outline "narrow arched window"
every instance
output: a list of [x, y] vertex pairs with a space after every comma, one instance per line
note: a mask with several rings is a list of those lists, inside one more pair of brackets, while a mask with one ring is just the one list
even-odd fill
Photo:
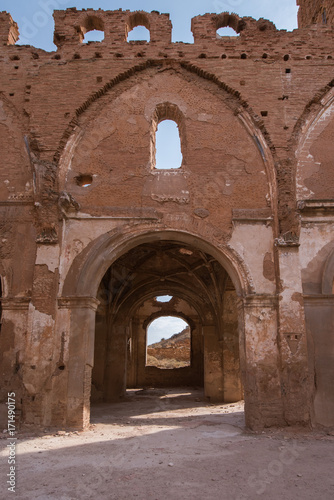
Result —
[[190, 366], [191, 362], [191, 330], [189, 324], [181, 318], [173, 316], [161, 316], [150, 323], [147, 328], [146, 335], [146, 366], [154, 366], [161, 369], [175, 369]]
[[156, 134], [156, 160], [155, 169], [163, 169], [180, 168], [182, 163], [181, 142], [178, 127], [176, 122], [172, 120], [164, 120], [159, 123]]
[[152, 117], [151, 140], [151, 161], [152, 169], [158, 170], [177, 169], [181, 167], [184, 163], [184, 155], [186, 138], [185, 137], [185, 127], [183, 114], [177, 105], [167, 102], [158, 104]]

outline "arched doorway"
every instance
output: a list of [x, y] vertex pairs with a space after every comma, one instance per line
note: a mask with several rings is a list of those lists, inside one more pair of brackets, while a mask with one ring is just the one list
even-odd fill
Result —
[[[195, 245], [166, 239], [159, 239], [140, 244], [122, 255], [108, 268], [100, 284], [97, 296], [99, 303], [96, 320], [94, 366], [92, 374], [92, 396], [107, 402], [117, 401], [124, 396], [127, 387], [154, 387], [204, 386], [204, 393], [211, 401], [228, 402], [239, 401], [242, 397], [242, 389], [240, 367], [237, 296], [233, 283], [223, 266], [211, 255]], [[191, 331], [191, 353], [189, 366], [167, 369], [146, 364], [146, 338], [147, 326], [155, 319], [167, 315], [186, 319]], [[156, 297], [163, 294], [169, 295], [172, 300], [159, 302]]]
[[[126, 389], [127, 351], [132, 328], [131, 321], [141, 303], [160, 294], [169, 294], [178, 297], [186, 302], [196, 311], [199, 331], [203, 337], [204, 392], [213, 401], [220, 401], [227, 400], [228, 384], [231, 389], [240, 387], [240, 383], [229, 383], [229, 375], [223, 367], [232, 366], [230, 381], [234, 370], [242, 374], [245, 399], [245, 416], [247, 425], [252, 426], [252, 412], [256, 413], [254, 426], [258, 426], [258, 401], [263, 406], [267, 393], [261, 395], [257, 388], [263, 385], [263, 376], [267, 377], [270, 372], [270, 397], [277, 397], [278, 386], [277, 367], [277, 346], [274, 342], [274, 334], [276, 327], [276, 307], [271, 297], [253, 295], [251, 282], [245, 266], [236, 256], [231, 248], [212, 244], [202, 237], [191, 232], [191, 226], [188, 231], [156, 228], [148, 227], [125, 227], [101, 236], [78, 255], [67, 274], [59, 304], [63, 329], [66, 322], [69, 333], [67, 383], [66, 388], [67, 418], [68, 426], [83, 427], [89, 424], [92, 370], [94, 363], [94, 346], [96, 309], [111, 306], [113, 321], [112, 327], [113, 337], [109, 345], [104, 344], [105, 361], [99, 365], [106, 367], [102, 380], [105, 401], [120, 400]], [[245, 332], [258, 317], [251, 314], [244, 315], [245, 305], [249, 312], [265, 308], [267, 312], [262, 324], [266, 335], [257, 342], [267, 341], [273, 344], [269, 367], [261, 351], [254, 351], [252, 345], [245, 344]], [[135, 270], [140, 268], [147, 271], [148, 280], [140, 280], [143, 275]], [[233, 314], [224, 314], [224, 306], [228, 310], [233, 303]], [[253, 369], [258, 356], [261, 361]], [[164, 269], [162, 276], [156, 269]]]

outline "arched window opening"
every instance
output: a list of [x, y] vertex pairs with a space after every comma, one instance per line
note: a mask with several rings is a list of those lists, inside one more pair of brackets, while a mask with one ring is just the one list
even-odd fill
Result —
[[150, 24], [149, 19], [146, 13], [141, 11], [131, 14], [129, 18], [127, 24], [127, 41], [143, 41], [150, 42]]
[[150, 323], [147, 328], [146, 335], [146, 366], [153, 366], [162, 369], [173, 369], [187, 367], [191, 365], [191, 330], [189, 324], [184, 320], [178, 317], [172, 316], [161, 316]]
[[129, 31], [127, 40], [130, 41], [144, 41], [149, 42], [150, 40], [150, 33], [148, 29], [144, 26], [143, 25], [139, 25], [135, 27], [130, 31]]
[[104, 32], [100, 30], [95, 29], [88, 32], [84, 35], [84, 38], [83, 43], [96, 42], [100, 42], [104, 40]]
[[81, 42], [85, 43], [92, 42], [100, 42], [104, 40], [104, 31], [105, 29], [103, 19], [98, 16], [88, 16], [76, 26], [76, 30], [78, 31]]
[[182, 160], [181, 143], [179, 131], [177, 123], [175, 121], [166, 119], [159, 123], [156, 133], [156, 158], [155, 169], [165, 169], [180, 168], [182, 164]]
[[216, 35], [218, 39], [224, 37], [238, 36], [239, 35], [232, 27], [226, 26], [227, 27], [222, 27], [217, 30]]

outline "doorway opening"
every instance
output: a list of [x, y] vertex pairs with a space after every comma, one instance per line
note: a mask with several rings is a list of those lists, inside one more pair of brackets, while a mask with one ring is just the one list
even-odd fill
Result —
[[[227, 272], [215, 258], [200, 248], [172, 240], [153, 240], [136, 246], [126, 252], [111, 265], [102, 279], [97, 296], [100, 303], [96, 315], [94, 362], [92, 381], [91, 401], [108, 403], [121, 401], [132, 390], [191, 387], [203, 388], [205, 397], [212, 402], [235, 402], [242, 399], [242, 389], [240, 364], [238, 314], [236, 290]], [[175, 331], [171, 330], [171, 321], [179, 323]], [[160, 334], [159, 338], [150, 332], [155, 328]]]

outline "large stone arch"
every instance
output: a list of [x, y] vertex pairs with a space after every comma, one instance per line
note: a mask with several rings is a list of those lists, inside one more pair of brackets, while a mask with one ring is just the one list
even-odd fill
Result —
[[[262, 120], [242, 97], [240, 93], [223, 82], [216, 76], [192, 64], [170, 60], [149, 60], [145, 63], [139, 64], [118, 75], [104, 85], [101, 89], [94, 93], [80, 106], [76, 110], [75, 114], [70, 121], [59, 144], [54, 156], [54, 161], [59, 164], [59, 170], [60, 186], [62, 186], [66, 169], [70, 164], [74, 154], [83, 137], [85, 127], [97, 117], [100, 111], [108, 103], [115, 99], [111, 93], [115, 92], [116, 97], [125, 89], [125, 85], [129, 88], [138, 84], [138, 78], [147, 78], [147, 73], [156, 74], [164, 67], [164, 71], [170, 71], [189, 81], [202, 82], [209, 86], [208, 90], [217, 94], [236, 117], [237, 121], [248, 134], [261, 157], [266, 175], [268, 186], [270, 203], [274, 216], [274, 230], [277, 235], [279, 229], [277, 207], [277, 167], [279, 163], [274, 146]], [[97, 128], [94, 135], [101, 134]]]
[[249, 271], [246, 264], [242, 262], [239, 255], [230, 247], [223, 245], [221, 241], [210, 232], [210, 228], [204, 225], [194, 227], [193, 232], [189, 226], [186, 231], [176, 223], [173, 228], [166, 229], [157, 225], [152, 229], [152, 225], [136, 228], [132, 226], [125, 227], [103, 235], [93, 242], [80, 254], [74, 260], [65, 278], [62, 290], [62, 297], [85, 296], [96, 296], [97, 291], [100, 281], [111, 263], [124, 253], [137, 246], [148, 241], [166, 239], [179, 241], [184, 243], [199, 242], [201, 248], [214, 256], [228, 272], [239, 295], [244, 296], [254, 292], [254, 285]]
[[[90, 245], [74, 261], [67, 275], [59, 303], [58, 330], [67, 333], [65, 342], [68, 347], [67, 361], [68, 365], [67, 406], [67, 424], [74, 426], [85, 426], [89, 421], [90, 376], [93, 363], [94, 329], [94, 320], [97, 303], [95, 296], [100, 281], [107, 268], [126, 252], [146, 242], [168, 240], [191, 246], [207, 252], [221, 263], [230, 276], [240, 297], [238, 305], [240, 350], [243, 361], [242, 371], [245, 382], [246, 420], [249, 426], [255, 428], [274, 423], [283, 423], [278, 366], [278, 353], [276, 339], [277, 317], [275, 297], [264, 294], [255, 294], [249, 273], [245, 272], [245, 267], [227, 246], [211, 237], [211, 241], [207, 241], [198, 233], [191, 232], [189, 227], [185, 230], [155, 228], [137, 228], [129, 226], [125, 231], [113, 236], [106, 234]], [[256, 340], [257, 348], [253, 345], [252, 333], [260, 313], [262, 318], [261, 331], [265, 331], [265, 336]], [[261, 414], [260, 407], [271, 407], [273, 399], [275, 409], [269, 416]], [[213, 334], [212, 326], [208, 325], [206, 331], [209, 339]], [[263, 376], [266, 380], [264, 394], [260, 387], [264, 382]], [[266, 345], [265, 355], [261, 347], [263, 341]], [[123, 332], [125, 323], [119, 325]], [[268, 373], [270, 373], [270, 383], [268, 384]]]

